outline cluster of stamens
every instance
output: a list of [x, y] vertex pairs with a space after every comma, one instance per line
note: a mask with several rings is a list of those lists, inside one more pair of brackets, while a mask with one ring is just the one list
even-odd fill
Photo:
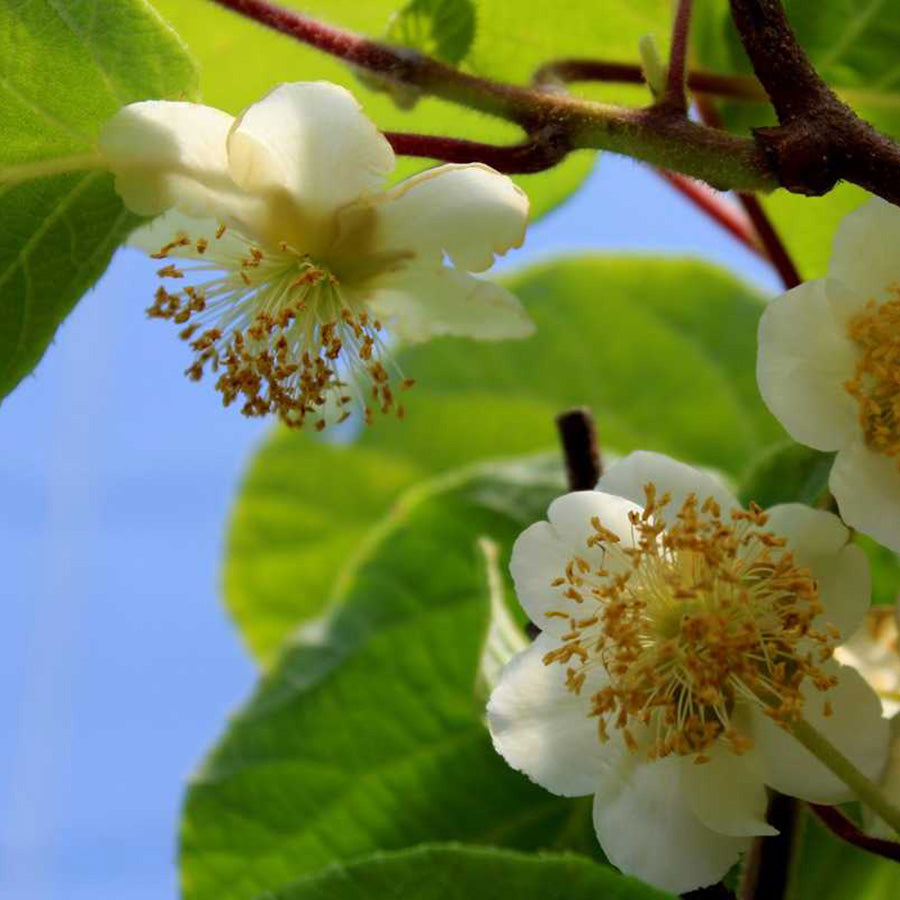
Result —
[[610, 727], [620, 729], [630, 749], [645, 748], [650, 759], [676, 754], [695, 757], [697, 763], [707, 762], [709, 748], [719, 740], [739, 755], [751, 744], [732, 722], [738, 704], [754, 704], [783, 725], [798, 717], [804, 703], [800, 688], [807, 679], [822, 691], [835, 683], [819, 666], [832, 655], [839, 634], [829, 626], [824, 633], [813, 629], [813, 619], [823, 611], [815, 582], [808, 570], [796, 564], [782, 539], [765, 530], [767, 516], [757, 507], [732, 511], [726, 520], [711, 497], [701, 504], [690, 495], [669, 525], [662, 516], [670, 500], [648, 484], [644, 511], [630, 513], [632, 542], [623, 541], [594, 517], [588, 547], [602, 552], [571, 557], [564, 572], [552, 582], [564, 602], [548, 615], [569, 620], [561, 645], [544, 656], [544, 663], [565, 665], [567, 689], [580, 695], [593, 667], [603, 666], [605, 685], [590, 696], [589, 716], [597, 718], [600, 740], [608, 740]]
[[[301, 427], [314, 417], [317, 431], [326, 427], [326, 408], [333, 408], [332, 419], [336, 424], [348, 419], [355, 405], [363, 411], [366, 423], [371, 423], [375, 409], [402, 417], [406, 414], [394, 391], [412, 386], [412, 380], [391, 375], [383, 360], [389, 360], [382, 337], [382, 325], [365, 307], [348, 303], [335, 276], [283, 243], [274, 254], [247, 243], [245, 253], [220, 252], [204, 237], [193, 241], [182, 233], [152, 256], [162, 260], [177, 250], [177, 255], [205, 263], [186, 271], [218, 271], [221, 277], [173, 293], [160, 285], [146, 314], [152, 318], [166, 319], [182, 327], [179, 335], [196, 355], [186, 374], [193, 380], [200, 380], [208, 370], [218, 375], [214, 386], [227, 406], [239, 401], [242, 414], [254, 417], [276, 414], [290, 427]], [[157, 272], [162, 279], [184, 279], [185, 270], [170, 263]], [[214, 240], [221, 239], [226, 229], [220, 225]]]
[[849, 393], [857, 399], [859, 406], [859, 419], [867, 446], [891, 457], [897, 457], [900, 467], [900, 298], [880, 304], [870, 301], [865, 310], [851, 318], [848, 334], [861, 350], [853, 378], [844, 385]]

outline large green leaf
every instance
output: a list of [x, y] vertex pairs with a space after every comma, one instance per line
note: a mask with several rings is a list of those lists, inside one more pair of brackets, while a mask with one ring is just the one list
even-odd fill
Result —
[[[255, 100], [283, 80], [324, 79], [347, 86], [361, 98], [367, 111], [382, 129], [433, 133], [498, 143], [521, 141], [521, 132], [510, 124], [431, 98], [422, 98], [410, 112], [398, 108], [387, 94], [372, 92], [342, 62], [207, 3], [185, 3], [180, 0], [154, 0], [155, 4], [182, 34], [203, 65], [202, 85], [205, 102], [234, 112]], [[639, 37], [651, 31], [663, 38], [668, 32], [671, 12], [669, 0], [562, 0], [554, 5], [552, 27], [547, 27], [546, 6], [541, 0], [479, 0], [476, 10], [474, 39], [460, 65], [474, 73], [525, 84], [539, 66], [551, 59], [574, 56], [598, 56], [635, 61]], [[411, 5], [402, 0], [288, 0], [281, 4], [379, 39], [387, 35], [392, 16]], [[582, 151], [549, 172], [516, 178], [531, 196], [535, 215], [547, 211], [575, 190], [589, 171], [592, 155]], [[407, 159], [398, 166], [398, 175], [404, 177], [428, 165], [423, 160]], [[455, 4], [444, 3], [421, 4], [443, 14]], [[433, 40], [424, 42], [423, 50], [435, 49]], [[399, 39], [397, 19], [390, 35]], [[465, 17], [465, 4], [459, 4], [461, 17]], [[645, 91], [636, 95], [647, 100]]]
[[0, 5], [0, 293], [0, 399], [36, 365], [62, 319], [104, 270], [114, 249], [136, 222], [114, 193], [111, 176], [96, 170], [3, 184], [14, 173], [36, 167], [66, 167], [65, 159], [92, 154], [100, 126], [122, 105], [142, 98], [191, 96], [196, 82], [196, 72], [179, 39], [142, 0], [8, 0]]
[[707, 264], [684, 261], [584, 258], [539, 265], [507, 280], [538, 323], [537, 335], [526, 341], [491, 344], [444, 338], [400, 353], [399, 362], [419, 383], [405, 397], [410, 412], [403, 422], [378, 421], [353, 445], [322, 444], [304, 433], [278, 431], [253, 462], [236, 505], [226, 564], [226, 595], [231, 610], [252, 650], [265, 660], [298, 623], [318, 615], [331, 594], [333, 583], [363, 535], [384, 513], [400, 489], [429, 474], [479, 459], [531, 452], [555, 445], [554, 415], [567, 406], [588, 404], [597, 415], [603, 447], [621, 451], [644, 447], [663, 451], [739, 475], [759, 450], [783, 435], [758, 399], [754, 376], [756, 324], [763, 301], [742, 283]]
[[[896, 139], [900, 139], [900, 65], [896, 51], [900, 37], [900, 4], [883, 0], [785, 0], [784, 6], [800, 42], [820, 74], [862, 116]], [[824, 197], [811, 199], [779, 191], [763, 201], [806, 279], [823, 276], [831, 248], [832, 237], [841, 219], [867, 197], [865, 191], [845, 184]], [[746, 75], [753, 73], [731, 21], [727, 0], [698, 5], [695, 51], [698, 64], [722, 72]], [[720, 107], [731, 129], [746, 133], [751, 127], [775, 123], [770, 107], [763, 103], [728, 103]]]
[[343, 866], [335, 866], [266, 897], [272, 900], [456, 900], [495, 900], [499, 895], [527, 900], [661, 900], [670, 896], [576, 855], [529, 855], [490, 848], [478, 848], [436, 844], [388, 854], [381, 854]]
[[483, 723], [484, 705], [479, 669], [489, 622], [491, 584], [482, 539], [487, 537], [499, 547], [498, 571], [506, 571], [511, 542], [524, 527], [544, 515], [548, 501], [563, 489], [561, 473], [535, 463], [480, 466], [406, 495], [343, 582], [340, 603], [330, 617], [302, 631], [228, 728], [227, 732], [188, 790], [182, 833], [183, 884], [186, 900], [240, 900], [255, 897], [326, 865], [380, 850], [397, 849], [423, 842], [453, 840], [518, 847], [571, 849], [599, 855], [590, 821], [589, 802], [556, 798], [511, 770], [494, 751]]

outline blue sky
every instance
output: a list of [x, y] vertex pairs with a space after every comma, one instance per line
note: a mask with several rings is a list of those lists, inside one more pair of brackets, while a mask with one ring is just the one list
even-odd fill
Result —
[[[185, 780], [224, 725], [225, 716], [249, 693], [255, 672], [219, 602], [219, 570], [228, 511], [242, 471], [270, 425], [222, 409], [208, 384], [192, 385], [183, 378], [184, 349], [164, 323], [146, 321], [143, 312], [154, 290], [157, 264], [126, 248], [118, 253], [106, 275], [69, 318], [36, 372], [0, 407], [0, 554], [5, 592], [0, 633], [0, 717], [10, 725], [0, 746], [0, 896], [26, 900], [153, 900], [176, 896], [175, 846], [179, 804]], [[530, 230], [526, 245], [504, 263], [504, 268], [566, 252], [652, 252], [698, 256], [718, 262], [771, 292], [778, 284], [766, 266], [687, 204], [648, 169], [607, 153], [580, 194]]]

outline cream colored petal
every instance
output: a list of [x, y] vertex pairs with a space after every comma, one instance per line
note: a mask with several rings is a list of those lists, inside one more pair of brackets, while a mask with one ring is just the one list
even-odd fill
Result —
[[415, 265], [384, 279], [381, 285], [368, 299], [369, 306], [380, 316], [388, 320], [393, 331], [401, 338], [412, 341], [421, 341], [433, 337], [448, 335], [469, 337], [481, 340], [522, 339], [534, 333], [534, 325], [516, 296], [499, 285], [444, 266], [439, 261], [432, 266]]
[[622, 754], [618, 742], [601, 743], [598, 736], [597, 720], [588, 716], [591, 708], [590, 697], [603, 683], [604, 671], [597, 669], [583, 687], [580, 696], [565, 689], [565, 666], [555, 663], [546, 666], [542, 660], [546, 653], [559, 646], [559, 641], [548, 634], [541, 634], [529, 648], [516, 656], [502, 670], [498, 684], [492, 693], [487, 708], [487, 719], [495, 748], [509, 764], [549, 791], [564, 796], [580, 796], [592, 793], [607, 767], [617, 766]]
[[705, 826], [691, 810], [690, 789], [684, 777], [685, 760], [675, 755], [656, 762], [633, 762], [630, 767], [620, 766], [606, 773], [594, 801], [594, 824], [600, 844], [610, 861], [624, 872], [662, 889], [678, 894], [711, 884], [721, 879], [749, 845], [751, 838], [723, 835]]
[[232, 215], [244, 196], [229, 177], [226, 152], [226, 140], [233, 118], [217, 109], [193, 103], [168, 101], [144, 101], [123, 107], [103, 128], [99, 140], [100, 149], [115, 177], [116, 189], [131, 210], [141, 215], [155, 215], [174, 207], [187, 214], [198, 217], [226, 218]]
[[896, 290], [900, 285], [900, 209], [879, 198], [873, 198], [845, 217], [836, 234], [828, 274], [842, 283], [855, 294], [879, 302], [896, 297]]
[[[804, 684], [803, 693], [806, 701], [803, 710], [804, 717], [871, 779], [878, 780], [886, 761], [888, 752], [888, 720], [882, 717], [879, 699], [860, 674], [852, 668], [831, 663], [825, 667], [829, 673], [835, 673], [840, 681], [836, 687], [824, 693]], [[753, 711], [752, 716], [752, 735], [763, 763], [763, 775], [766, 783], [782, 793], [815, 803], [834, 804], [852, 799], [853, 793], [815, 757], [787, 732], [761, 712]], [[834, 714], [825, 717], [824, 705], [827, 700], [831, 705]]]
[[228, 137], [227, 147], [229, 170], [235, 182], [248, 191], [280, 195], [295, 204], [303, 229], [329, 228], [328, 221], [341, 206], [379, 190], [385, 177], [394, 167], [394, 155], [389, 143], [362, 111], [359, 102], [344, 88], [324, 81], [281, 84], [259, 101], [250, 106], [236, 119]]
[[837, 502], [842, 518], [851, 526], [868, 535], [895, 552], [900, 553], [900, 459], [871, 450], [860, 437], [838, 453], [830, 475], [829, 487]]
[[[239, 236], [233, 228], [229, 228], [216, 237], [220, 230], [220, 223], [213, 219], [200, 219], [185, 215], [178, 210], [172, 209], [135, 230], [129, 235], [128, 244], [148, 254], [157, 253], [182, 234], [191, 241], [190, 245], [173, 247], [167, 250], [167, 257], [194, 259], [200, 258], [211, 261], [224, 255], [239, 259], [247, 255], [247, 241]], [[206, 241], [207, 249], [203, 254], [197, 254], [196, 245], [197, 240]]]
[[700, 502], [711, 496], [721, 506], [723, 516], [727, 517], [729, 511], [740, 506], [732, 494], [713, 476], [659, 453], [637, 450], [613, 464], [601, 478], [597, 486], [598, 490], [624, 497], [643, 508], [646, 501], [644, 487], [650, 482], [656, 486], [658, 499], [665, 492], [671, 493], [671, 500], [663, 517], [671, 520], [691, 493], [696, 494]]
[[620, 541], [614, 545], [619, 548], [628, 548], [634, 546], [633, 531], [629, 515], [641, 512], [641, 507], [620, 496], [600, 491], [578, 491], [566, 494], [553, 501], [548, 510], [549, 521], [571, 553], [577, 553], [601, 565], [604, 549], [600, 546], [588, 548], [588, 539], [598, 534], [591, 521], [598, 518], [601, 526], [618, 535]]
[[561, 541], [553, 527], [547, 522], [539, 522], [532, 525], [520, 535], [513, 546], [510, 567], [518, 600], [531, 621], [543, 631], [559, 636], [570, 630], [568, 620], [556, 617], [548, 617], [547, 613], [555, 611], [573, 612], [573, 601], [563, 596], [563, 589], [550, 586], [553, 580], [563, 575], [573, 552]]
[[835, 450], [847, 443], [856, 430], [856, 402], [842, 385], [853, 376], [857, 354], [855, 346], [838, 325], [827, 298], [824, 279], [805, 283], [774, 299], [767, 307], [760, 321], [758, 336], [757, 381], [763, 399], [770, 410], [795, 440], [820, 450]]
[[523, 243], [529, 210], [528, 197], [509, 178], [482, 164], [444, 165], [413, 176], [388, 192], [376, 208], [377, 226], [376, 246], [383, 251], [413, 251], [418, 257], [439, 259], [446, 254], [457, 267], [473, 272], [482, 272], [492, 265], [497, 254], [501, 254]]
[[692, 811], [705, 826], [716, 832], [737, 837], [752, 835], [773, 835], [779, 832], [766, 822], [768, 796], [761, 775], [760, 766], [753, 749], [739, 757], [720, 743], [707, 751], [710, 761], [697, 766], [690, 758], [683, 761], [682, 769]]
[[859, 626], [871, 602], [871, 581], [867, 557], [860, 547], [849, 543], [850, 533], [838, 516], [800, 504], [784, 504], [773, 507], [767, 511], [769, 518], [767, 529], [788, 540], [787, 548], [798, 564], [808, 568], [816, 581], [824, 609], [824, 618], [840, 630], [845, 638], [852, 634]]

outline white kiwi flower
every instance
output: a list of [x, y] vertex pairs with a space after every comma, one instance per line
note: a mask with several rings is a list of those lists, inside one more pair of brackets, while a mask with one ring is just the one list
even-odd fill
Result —
[[501, 286], [472, 276], [523, 240], [529, 208], [527, 197], [509, 178], [483, 165], [446, 165], [427, 170], [385, 191], [381, 187], [395, 164], [393, 149], [346, 89], [326, 82], [283, 83], [238, 116], [191, 102], [145, 101], [125, 106], [101, 130], [100, 151], [128, 208], [144, 216], [162, 215], [138, 240], [166, 263], [158, 272], [171, 285], [187, 284], [185, 276], [199, 276], [199, 281], [178, 290], [161, 286], [148, 314], [175, 322], [195, 355], [187, 374], [196, 380], [212, 369], [225, 404], [239, 401], [246, 415], [276, 413], [290, 425], [300, 426], [311, 417], [323, 428], [326, 400], [340, 421], [355, 407], [403, 414], [396, 388], [410, 385], [395, 368], [385, 345], [383, 325], [403, 340], [421, 340], [438, 335], [459, 335], [488, 340], [527, 337], [534, 327], [516, 298]]
[[786, 730], [800, 717], [823, 734], [863, 771], [875, 779], [885, 763], [888, 737], [878, 698], [856, 671], [830, 659], [840, 635], [854, 632], [870, 601], [868, 562], [837, 516], [797, 504], [745, 510], [713, 477], [659, 454], [634, 453], [611, 467], [594, 490], [569, 493], [550, 504], [547, 520], [528, 527], [514, 545], [511, 567], [519, 602], [541, 632], [532, 645], [506, 665], [488, 703], [488, 722], [495, 746], [509, 764], [549, 790], [564, 796], [593, 795], [594, 824], [601, 848], [617, 867], [659, 887], [679, 894], [721, 879], [754, 836], [775, 832], [766, 821], [767, 786], [816, 803], [834, 804], [851, 798], [848, 788]]

